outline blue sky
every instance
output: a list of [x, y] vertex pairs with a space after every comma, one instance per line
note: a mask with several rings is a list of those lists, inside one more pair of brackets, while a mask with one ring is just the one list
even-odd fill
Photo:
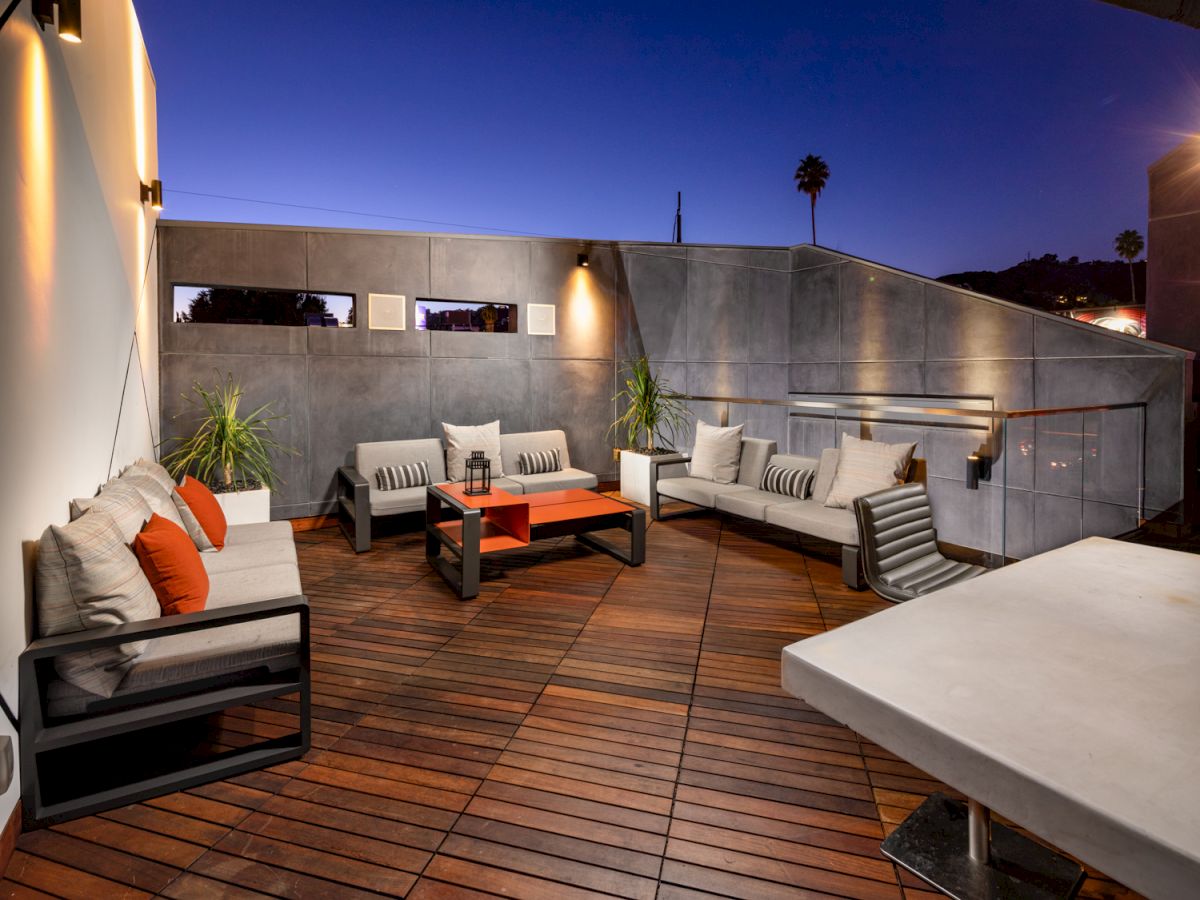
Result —
[[[1093, 0], [918, 3], [883, 2], [628, 4], [560, 3], [258, 2], [135, 0], [157, 81], [160, 168], [170, 218], [432, 231], [473, 231], [485, 226], [564, 237], [669, 241], [676, 189], [684, 194], [684, 238], [690, 242], [783, 245], [809, 241], [808, 202], [790, 178], [801, 156], [823, 155], [833, 172], [817, 209], [818, 243], [927, 275], [1011, 265], [1029, 254], [1111, 258], [1112, 237], [1126, 227], [1146, 232], [1146, 166], [1200, 126], [1200, 32]], [[456, 227], [191, 196], [178, 190], [453, 223]]]

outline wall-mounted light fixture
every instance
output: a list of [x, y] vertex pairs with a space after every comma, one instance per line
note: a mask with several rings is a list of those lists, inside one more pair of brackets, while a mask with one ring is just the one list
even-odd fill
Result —
[[589, 267], [589, 255], [586, 253], [579, 253], [577, 256], [577, 267]]
[[80, 43], [82, 39], [81, 12], [81, 0], [33, 0], [33, 14], [43, 31], [47, 25], [54, 24], [54, 7], [58, 6], [58, 32], [61, 39], [71, 43]]
[[966, 472], [965, 481], [967, 490], [977, 490], [979, 485], [979, 479], [990, 480], [991, 470], [991, 458], [977, 454], [970, 454], [966, 460]]
[[154, 210], [159, 211], [163, 210], [163, 189], [161, 180], [155, 179], [148, 185], [144, 183], [141, 184], [141, 201], [144, 203], [149, 203]]

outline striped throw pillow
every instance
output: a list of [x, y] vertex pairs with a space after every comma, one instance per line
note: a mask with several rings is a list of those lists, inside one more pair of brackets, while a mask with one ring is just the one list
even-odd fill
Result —
[[761, 484], [761, 490], [793, 497], [797, 499], [806, 499], [810, 496], [815, 474], [813, 470], [768, 465], [765, 469]]
[[553, 472], [562, 470], [561, 455], [558, 448], [544, 451], [522, 452], [518, 454], [518, 465], [522, 475], [532, 475]]
[[375, 475], [378, 488], [383, 491], [389, 491], [407, 488], [417, 487], [430, 484], [431, 480], [427, 461], [423, 460], [417, 463], [393, 466], [382, 466], [377, 468]]

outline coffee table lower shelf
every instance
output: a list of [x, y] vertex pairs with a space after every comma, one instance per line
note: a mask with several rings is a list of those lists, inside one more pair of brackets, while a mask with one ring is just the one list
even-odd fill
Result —
[[[480, 588], [480, 563], [483, 554], [526, 547], [533, 541], [569, 535], [588, 546], [633, 567], [645, 563], [646, 511], [585, 490], [565, 490], [519, 497], [497, 489], [482, 497], [467, 496], [458, 485], [430, 485], [427, 490], [426, 529], [426, 556], [429, 563], [455, 591], [461, 600], [476, 598]], [[628, 550], [596, 536], [593, 532], [620, 528], [630, 534]], [[461, 518], [441, 521], [446, 507], [454, 509]]]

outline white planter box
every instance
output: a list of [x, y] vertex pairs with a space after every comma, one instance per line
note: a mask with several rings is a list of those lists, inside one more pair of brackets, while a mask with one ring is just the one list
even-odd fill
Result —
[[233, 525], [270, 522], [270, 490], [265, 487], [260, 489], [236, 492], [218, 493], [214, 495], [222, 509], [228, 524]]
[[[650, 504], [650, 460], [658, 460], [683, 459], [682, 454], [676, 454], [652, 456], [623, 449], [620, 453], [620, 494], [626, 499], [646, 505]], [[687, 474], [686, 464], [681, 462], [675, 465], [661, 466], [658, 473], [660, 478], [678, 477]]]

